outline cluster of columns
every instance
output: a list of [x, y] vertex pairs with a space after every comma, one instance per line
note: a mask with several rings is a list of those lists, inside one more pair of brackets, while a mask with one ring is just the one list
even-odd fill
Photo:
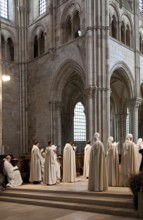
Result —
[[50, 124], [49, 122], [50, 131], [48, 137], [49, 140], [53, 140], [51, 141], [58, 146], [58, 150], [59, 154], [61, 152], [62, 138], [62, 131], [61, 116], [62, 106], [61, 102], [55, 101], [51, 101], [53, 102], [49, 102], [49, 107], [50, 115], [49, 113], [50, 119]]
[[87, 112], [88, 136], [91, 140], [94, 132], [100, 132], [103, 142], [106, 142], [108, 137], [110, 133], [110, 88], [109, 73], [108, 64], [109, 54], [108, 50], [109, 50], [108, 44], [109, 34], [109, 1], [99, 0], [87, 0], [86, 3], [86, 66], [87, 80], [86, 84], [87, 98]]
[[18, 0], [18, 7], [17, 5], [18, 14], [17, 12], [18, 26], [18, 70], [20, 78], [20, 152], [18, 153], [22, 154], [20, 155], [28, 153], [28, 124], [27, 119], [28, 121], [27, 96], [27, 59], [28, 55], [27, 44], [28, 35], [27, 35], [28, 15], [28, 5], [27, 0]]

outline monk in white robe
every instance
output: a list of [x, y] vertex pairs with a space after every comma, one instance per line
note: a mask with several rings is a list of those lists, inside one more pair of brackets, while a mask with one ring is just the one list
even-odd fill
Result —
[[84, 163], [83, 176], [87, 178], [89, 177], [89, 169], [90, 155], [91, 147], [93, 147], [89, 144], [92, 142], [88, 141], [87, 142], [87, 143], [84, 149]]
[[5, 186], [10, 187], [17, 187], [21, 185], [23, 181], [22, 180], [20, 172], [17, 166], [13, 166], [10, 162], [11, 162], [11, 157], [9, 154], [4, 160], [4, 171], [5, 175], [7, 175], [8, 184]]
[[108, 189], [107, 174], [105, 160], [105, 152], [104, 147], [102, 143], [99, 139], [100, 138], [100, 134], [99, 133], [95, 133], [94, 135], [93, 142], [91, 150], [90, 158], [89, 175], [88, 190], [90, 191], [94, 191], [98, 192], [107, 190]]
[[126, 186], [130, 185], [128, 183], [129, 178], [132, 174], [136, 174], [138, 173], [137, 168], [137, 162], [138, 164], [136, 153], [135, 147], [136, 147], [134, 142], [133, 141], [132, 142], [133, 138], [132, 134], [128, 134], [126, 139], [124, 143], [122, 148], [121, 163], [121, 171], [120, 182], [120, 186]]
[[108, 139], [107, 144], [107, 156], [106, 158], [107, 162], [107, 166], [108, 182], [108, 186], [119, 186], [119, 162], [118, 147], [117, 148], [118, 144], [119, 143], [114, 142], [113, 144], [113, 137], [110, 136]]
[[63, 182], [68, 182], [66, 183], [75, 182], [76, 174], [76, 168], [75, 157], [75, 153], [71, 144], [71, 143], [68, 142], [65, 146], [64, 148], [63, 155]]
[[41, 170], [41, 162], [42, 164], [41, 154], [39, 148], [39, 144], [37, 141], [33, 146], [31, 152], [31, 157], [30, 172], [30, 177], [29, 181], [35, 183], [40, 183], [42, 181]]
[[46, 147], [46, 155], [45, 160], [44, 175], [44, 184], [51, 185], [52, 185], [56, 184], [57, 180], [56, 171], [56, 164], [55, 153], [52, 147], [52, 144], [50, 140], [48, 143], [48, 147]]
[[57, 146], [53, 145], [51, 146], [54, 152], [55, 156], [56, 170], [57, 183], [60, 182], [61, 177], [60, 164], [58, 161], [57, 154]]
[[42, 180], [42, 182], [44, 177], [44, 173], [45, 159], [45, 155], [46, 155], [44, 151], [43, 150], [42, 148], [41, 153], [41, 170]]

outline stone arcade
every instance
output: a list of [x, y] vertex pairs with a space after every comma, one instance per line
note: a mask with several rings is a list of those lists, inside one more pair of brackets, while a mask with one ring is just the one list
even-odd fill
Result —
[[[101, 135], [101, 139], [105, 145], [110, 134], [115, 140], [119, 142], [119, 153], [121, 153], [121, 148], [127, 133], [129, 132], [133, 134], [135, 143], [139, 137], [143, 138], [143, 28], [143, 0], [0, 0], [0, 114], [0, 154], [11, 154], [17, 157], [29, 154], [34, 141], [38, 140], [41, 147], [46, 147], [48, 140], [52, 140], [53, 143], [58, 146], [59, 153], [62, 151], [63, 147], [68, 139], [74, 140], [79, 152], [83, 152], [84, 145], [87, 139], [91, 140], [93, 133], [98, 131]], [[84, 137], [80, 140], [75, 138], [74, 128], [74, 119], [75, 107], [79, 102], [84, 109], [85, 121]], [[10, 76], [10, 81], [6, 82], [2, 80], [4, 75]]]

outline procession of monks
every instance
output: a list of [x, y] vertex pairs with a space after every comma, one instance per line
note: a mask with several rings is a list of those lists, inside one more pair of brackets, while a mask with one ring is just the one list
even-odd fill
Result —
[[[133, 134], [128, 134], [124, 143], [122, 147], [121, 158], [121, 164], [119, 164], [119, 158], [118, 147], [119, 143], [113, 141], [113, 137], [110, 136], [107, 141], [107, 146], [104, 146], [100, 139], [100, 133], [95, 133], [93, 137], [92, 144], [88, 140], [84, 150], [84, 159], [83, 176], [88, 179], [88, 190], [100, 192], [108, 189], [108, 186], [128, 186], [128, 182], [130, 175], [137, 174], [143, 170], [143, 141], [140, 137], [136, 145], [133, 141]], [[32, 183], [41, 183], [48, 185], [53, 185], [58, 184], [62, 181], [65, 183], [72, 183], [76, 181], [76, 148], [72, 141], [68, 141], [65, 146], [63, 152], [63, 177], [61, 180], [61, 165], [57, 158], [57, 148], [50, 140], [45, 150], [39, 150], [39, 142], [35, 142], [32, 148], [31, 152], [30, 173], [30, 177], [29, 181]], [[21, 185], [22, 181], [18, 167], [13, 167], [10, 162], [11, 158], [8, 155], [4, 160], [4, 168], [9, 180], [8, 185], [10, 187], [15, 187]], [[17, 178], [20, 181], [16, 181]], [[105, 149], [107, 148], [107, 152]]]

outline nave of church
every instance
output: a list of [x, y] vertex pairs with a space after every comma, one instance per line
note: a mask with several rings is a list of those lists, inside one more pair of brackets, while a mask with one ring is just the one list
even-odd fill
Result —
[[[58, 156], [62, 157], [65, 144], [68, 140], [73, 140], [76, 147], [76, 158], [83, 157], [84, 146], [87, 140], [92, 141], [95, 132], [99, 132], [107, 154], [107, 140], [111, 135], [118, 144], [118, 158], [121, 163], [122, 147], [128, 133], [133, 134], [133, 141], [137, 143], [138, 138], [143, 138], [143, 0], [0, 0], [0, 154], [2, 158], [8, 155], [13, 156], [21, 172], [23, 180], [29, 176], [30, 153], [34, 142], [38, 141], [41, 149], [46, 148], [50, 139], [57, 147]], [[132, 199], [128, 188], [115, 188], [114, 197], [109, 186], [107, 203], [105, 197], [102, 202], [98, 199], [95, 206], [101, 205], [106, 207], [98, 207], [104, 213], [113, 214], [121, 212], [121, 208], [115, 206], [108, 208], [108, 204], [113, 205], [115, 194], [119, 200], [130, 200], [123, 203], [126, 207], [123, 216], [128, 214], [132, 217], [137, 217], [131, 203]], [[56, 189], [58, 195], [63, 188], [73, 192], [72, 185], [75, 191], [80, 190], [87, 191], [87, 180], [78, 181], [69, 185], [62, 182], [59, 186], [52, 186], [50, 190]], [[36, 218], [40, 217], [35, 214], [36, 206], [30, 211], [30, 205], [25, 207], [12, 203], [10, 211], [22, 218], [21, 212], [27, 214], [26, 209]], [[92, 203], [93, 197], [91, 196], [89, 204], [77, 204], [78, 197], [75, 203], [78, 208], [83, 207], [83, 212], [87, 205], [89, 213], [79, 214], [79, 220], [84, 215], [88, 218], [107, 218], [92, 214], [92, 208], [97, 211], [97, 207], [89, 207]], [[28, 184], [20, 186], [19, 190], [27, 190], [23, 199], [23, 203], [28, 201], [33, 189], [40, 188], [40, 193], [44, 185], [37, 186]], [[11, 190], [6, 190], [4, 199], [16, 201], [21, 198], [14, 198]], [[57, 213], [67, 213], [69, 219], [77, 215], [65, 210], [61, 211], [57, 209]], [[5, 212], [8, 203], [1, 203], [0, 211]], [[56, 214], [56, 207], [51, 219], [60, 218]], [[39, 198], [34, 195], [34, 199], [43, 200], [43, 195]], [[46, 212], [41, 208], [41, 215]], [[16, 191], [13, 191], [13, 195], [17, 196]], [[52, 195], [53, 201], [57, 197]], [[17, 205], [21, 213], [16, 210]], [[121, 206], [122, 201], [116, 204]], [[68, 204], [67, 208], [74, 205]], [[42, 205], [48, 201], [42, 201]], [[78, 169], [78, 174], [82, 171]], [[115, 219], [115, 217], [106, 217]], [[132, 208], [127, 211], [128, 207]]]

